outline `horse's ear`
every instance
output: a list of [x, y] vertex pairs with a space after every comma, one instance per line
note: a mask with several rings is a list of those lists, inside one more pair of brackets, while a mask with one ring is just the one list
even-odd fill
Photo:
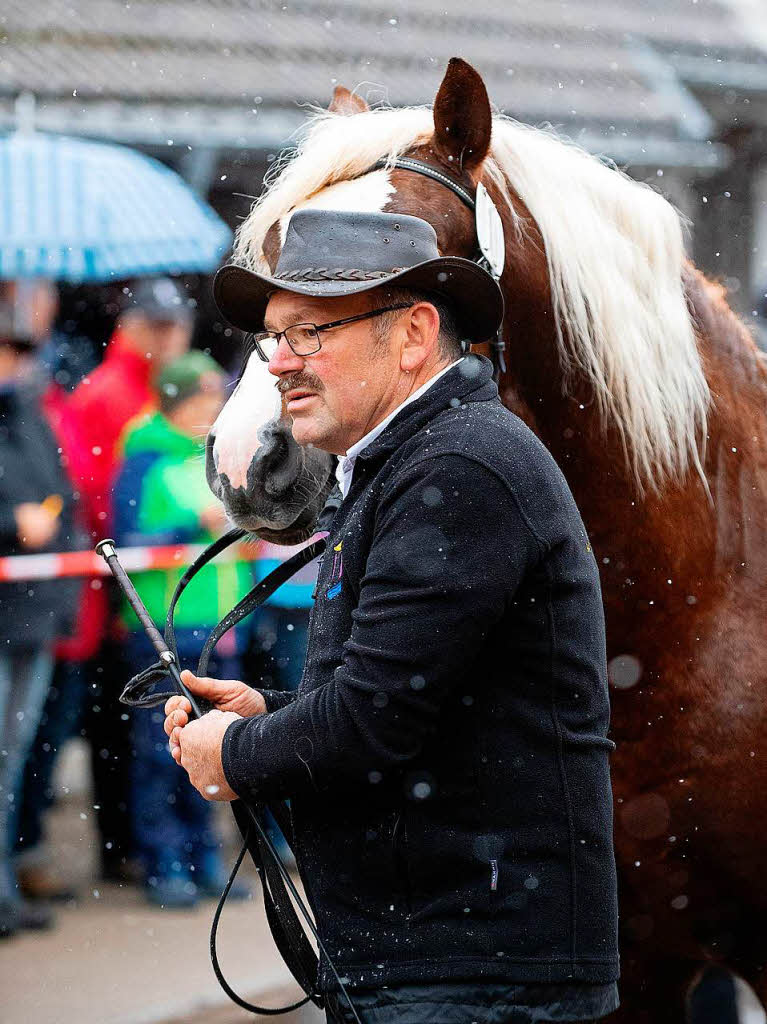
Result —
[[328, 108], [330, 112], [343, 115], [349, 115], [366, 112], [370, 109], [368, 103], [362, 98], [343, 86], [339, 85], [335, 87], [332, 100]]
[[273, 274], [276, 268], [280, 253], [281, 247], [281, 240], [280, 223], [279, 220], [272, 223], [265, 236], [262, 250], [271, 272]]
[[492, 123], [492, 115], [488, 95], [482, 78], [474, 68], [461, 58], [451, 58], [434, 103], [434, 146], [438, 156], [473, 176], [487, 156], [490, 146]]

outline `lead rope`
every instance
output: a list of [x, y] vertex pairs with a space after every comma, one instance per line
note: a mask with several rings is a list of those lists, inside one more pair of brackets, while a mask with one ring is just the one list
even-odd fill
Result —
[[220, 897], [214, 915], [210, 935], [210, 953], [211, 961], [215, 975], [222, 989], [233, 1002], [245, 1010], [261, 1015], [277, 1015], [293, 1011], [305, 1005], [310, 999], [309, 995], [289, 1005], [283, 1007], [273, 1008], [261, 1007], [248, 1002], [232, 989], [221, 970], [218, 958], [216, 945], [218, 925], [225, 903], [243, 860], [249, 848], [249, 835], [245, 840]]
[[[218, 903], [211, 928], [210, 943], [211, 960], [215, 975], [225, 993], [239, 1006], [258, 1015], [276, 1015], [292, 1011], [312, 1001], [322, 1009], [324, 1001], [315, 989], [318, 961], [307, 940], [290, 898], [294, 901], [327, 963], [351, 1011], [356, 1024], [361, 1023], [353, 1003], [318, 933], [310, 913], [274, 846], [262, 821], [263, 808], [255, 808], [245, 801], [239, 801], [231, 807], [245, 841]], [[294, 977], [306, 994], [305, 998], [285, 1007], [265, 1008], [249, 1002], [238, 995], [224, 977], [218, 958], [216, 942], [218, 926], [225, 902], [245, 855], [248, 850], [259, 875], [267, 917], [276, 945]], [[288, 559], [257, 584], [215, 627], [206, 641], [199, 659], [197, 675], [206, 674], [210, 657], [220, 639], [233, 627], [253, 612], [285, 582], [324, 551], [327, 542], [322, 537]], [[179, 598], [197, 572], [223, 550], [243, 537], [245, 532], [236, 528], [210, 546], [183, 575], [171, 600], [166, 621], [166, 644], [175, 649], [174, 613]], [[241, 819], [242, 809], [250, 820], [245, 824]], [[284, 819], [283, 805], [275, 817]], [[255, 826], [255, 844], [250, 826]]]
[[[262, 821], [264, 806], [253, 807], [243, 799], [232, 803], [232, 810], [244, 841], [216, 908], [210, 932], [210, 954], [214, 973], [223, 990], [234, 1003], [252, 1013], [272, 1016], [293, 1011], [311, 1001], [336, 1017], [315, 988], [319, 962], [308, 941], [291, 899], [295, 902], [331, 972], [357, 1024], [361, 1022], [350, 996], [318, 933], [310, 913], [274, 846]], [[235, 992], [224, 976], [219, 963], [216, 943], [218, 927], [223, 908], [246, 852], [250, 853], [261, 883], [268, 923], [279, 951], [298, 984], [306, 994], [304, 998], [284, 1007], [269, 1008], [250, 1003]], [[213, 630], [205, 643], [199, 661], [197, 675], [203, 675], [215, 646], [225, 633], [257, 608], [283, 583], [324, 551], [326, 540], [321, 538], [294, 555], [257, 584]], [[181, 576], [170, 603], [165, 626], [165, 642], [178, 660], [174, 621], [175, 610], [182, 593], [200, 570], [221, 552], [245, 536], [245, 531], [235, 528], [211, 544]], [[134, 706], [155, 706], [172, 694], [146, 693], [162, 672], [162, 666], [156, 666], [139, 675], [126, 686], [122, 699]], [[280, 809], [273, 812], [278, 821], [286, 822], [285, 807], [280, 802]], [[210, 702], [200, 701], [202, 713], [211, 708]]]

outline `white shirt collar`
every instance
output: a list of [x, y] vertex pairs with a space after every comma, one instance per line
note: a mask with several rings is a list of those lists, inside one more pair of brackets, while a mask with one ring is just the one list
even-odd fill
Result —
[[353, 445], [349, 448], [345, 456], [339, 456], [336, 471], [336, 478], [340, 487], [342, 498], [346, 497], [350, 486], [355, 462], [358, 455], [365, 448], [381, 433], [400, 410], [423, 395], [441, 377], [450, 369], [462, 361], [462, 357], [437, 372], [418, 389], [410, 395], [384, 419]]

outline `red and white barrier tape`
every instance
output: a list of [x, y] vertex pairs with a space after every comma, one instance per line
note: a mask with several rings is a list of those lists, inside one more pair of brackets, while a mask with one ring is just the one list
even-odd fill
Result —
[[[0, 557], [0, 582], [49, 579], [62, 577], [99, 576], [109, 575], [109, 570], [103, 559], [92, 550], [33, 554]], [[151, 569], [183, 568], [191, 564], [205, 549], [205, 545], [189, 544], [185, 545], [123, 547], [117, 549], [120, 562], [128, 573]], [[264, 556], [264, 544], [250, 542], [227, 549], [218, 557], [217, 562], [246, 561], [255, 561]], [[284, 548], [285, 558], [292, 552], [293, 548]]]

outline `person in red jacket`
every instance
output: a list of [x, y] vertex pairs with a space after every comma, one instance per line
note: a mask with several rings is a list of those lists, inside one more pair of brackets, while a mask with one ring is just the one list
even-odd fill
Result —
[[[81, 381], [69, 400], [70, 420], [77, 434], [79, 451], [69, 465], [83, 502], [92, 542], [110, 535], [112, 524], [112, 489], [117, 470], [119, 441], [126, 425], [138, 415], [156, 406], [153, 378], [162, 368], [189, 349], [194, 317], [186, 296], [172, 279], [163, 277], [143, 280], [135, 285], [106, 350], [104, 361]], [[101, 843], [101, 875], [105, 880], [133, 880], [127, 864], [135, 850], [130, 831], [129, 769], [130, 749], [129, 722], [117, 700], [119, 681], [129, 675], [122, 663], [121, 646], [111, 628], [112, 588], [101, 588], [100, 630], [104, 640], [91, 666], [84, 727], [90, 742], [96, 806]]]
[[82, 453], [79, 483], [89, 516], [94, 541], [104, 536], [111, 526], [111, 488], [115, 476], [118, 442], [127, 423], [140, 413], [155, 407], [156, 401], [152, 386], [153, 377], [167, 365], [188, 350], [192, 332], [192, 314], [187, 301], [174, 281], [169, 278], [146, 279], [134, 287], [129, 303], [119, 319], [102, 363], [80, 383], [70, 399], [70, 409], [77, 420]]

